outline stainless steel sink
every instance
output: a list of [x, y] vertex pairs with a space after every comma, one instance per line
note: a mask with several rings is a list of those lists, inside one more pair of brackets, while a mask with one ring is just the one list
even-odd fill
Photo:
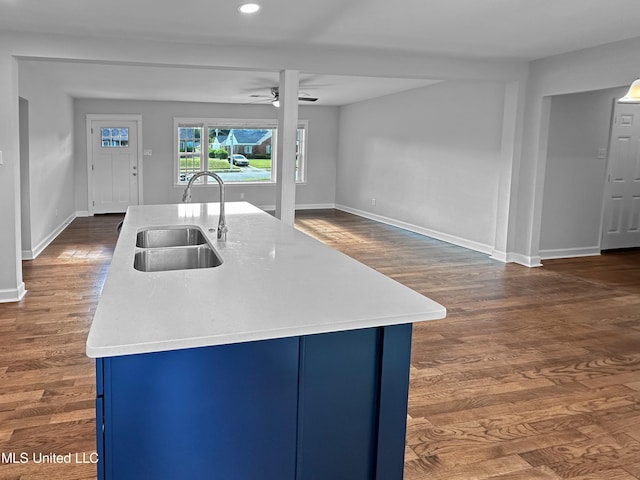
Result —
[[143, 230], [138, 233], [136, 239], [136, 246], [144, 248], [175, 247], [176, 246], [203, 245], [208, 242], [203, 233], [199, 228], [193, 227], [182, 227], [178, 228], [152, 228]]
[[161, 248], [149, 248], [136, 252], [134, 259], [134, 269], [144, 272], [153, 272], [192, 269], [209, 268], [216, 267], [222, 264], [222, 260], [213, 249], [207, 244], [203, 245], [173, 247]]

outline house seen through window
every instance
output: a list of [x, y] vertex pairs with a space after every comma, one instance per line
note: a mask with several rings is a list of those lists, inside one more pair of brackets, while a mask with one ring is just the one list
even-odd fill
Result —
[[[275, 147], [277, 127], [274, 121], [228, 121], [212, 119], [176, 119], [174, 120], [176, 139], [176, 162], [175, 166], [176, 184], [186, 184], [196, 172], [205, 170], [212, 171], [219, 175], [225, 183], [239, 183], [243, 182], [266, 183], [275, 183]], [[302, 123], [297, 130], [296, 153], [296, 182], [304, 182], [305, 143], [306, 123]], [[215, 181], [206, 177], [200, 177], [196, 183], [209, 183]]]

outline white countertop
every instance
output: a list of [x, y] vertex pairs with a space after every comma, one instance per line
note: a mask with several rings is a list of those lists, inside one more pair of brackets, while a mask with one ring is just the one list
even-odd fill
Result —
[[[226, 242], [220, 242], [208, 229], [217, 227], [219, 207], [218, 203], [135, 206], [128, 210], [87, 340], [86, 352], [89, 357], [105, 357], [207, 346], [425, 321], [446, 317], [446, 309], [441, 305], [285, 224], [246, 202], [226, 203], [226, 219], [229, 230]], [[137, 232], [146, 227], [187, 225], [200, 227], [223, 261], [219, 267], [161, 272], [141, 272], [133, 268]]]

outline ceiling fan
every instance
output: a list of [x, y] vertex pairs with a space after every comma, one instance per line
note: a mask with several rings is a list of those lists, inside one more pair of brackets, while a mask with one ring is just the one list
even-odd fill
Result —
[[[279, 106], [279, 87], [271, 87], [270, 91], [271, 95], [269, 98], [272, 104], [277, 107]], [[298, 98], [299, 101], [315, 102], [319, 99], [316, 97], [312, 97], [305, 94], [301, 94]], [[256, 98], [264, 97], [264, 95], [253, 94], [249, 96]]]

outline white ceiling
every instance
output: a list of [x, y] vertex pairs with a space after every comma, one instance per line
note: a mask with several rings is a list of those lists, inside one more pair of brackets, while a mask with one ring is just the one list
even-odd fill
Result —
[[[94, 64], [36, 60], [20, 62], [34, 71], [51, 79], [63, 90], [75, 98], [102, 98], [110, 99], [192, 101], [215, 103], [267, 104], [271, 101], [270, 87], [278, 86], [278, 73], [271, 72], [237, 71], [217, 69]], [[436, 82], [431, 80], [359, 77], [300, 74], [300, 95], [319, 98], [311, 105], [338, 106], [425, 86]]]
[[[320, 49], [324, 47], [359, 48], [445, 55], [458, 58], [531, 60], [634, 37], [640, 36], [640, 0], [393, 0], [259, 0], [263, 8], [256, 16], [246, 17], [237, 12], [238, 0], [108, 0], [0, 0], [0, 30], [145, 39], [218, 45], [300, 46]], [[277, 74], [268, 72], [237, 72], [201, 69], [171, 69], [164, 67], [137, 67], [83, 63], [39, 62], [33, 67], [50, 76], [75, 97], [163, 99], [251, 103], [251, 93], [268, 94], [268, 88], [277, 84]], [[426, 85], [428, 80], [401, 80], [315, 75], [303, 75], [301, 90], [321, 99], [317, 104], [338, 105]], [[191, 83], [192, 89], [183, 88], [185, 80]]]

